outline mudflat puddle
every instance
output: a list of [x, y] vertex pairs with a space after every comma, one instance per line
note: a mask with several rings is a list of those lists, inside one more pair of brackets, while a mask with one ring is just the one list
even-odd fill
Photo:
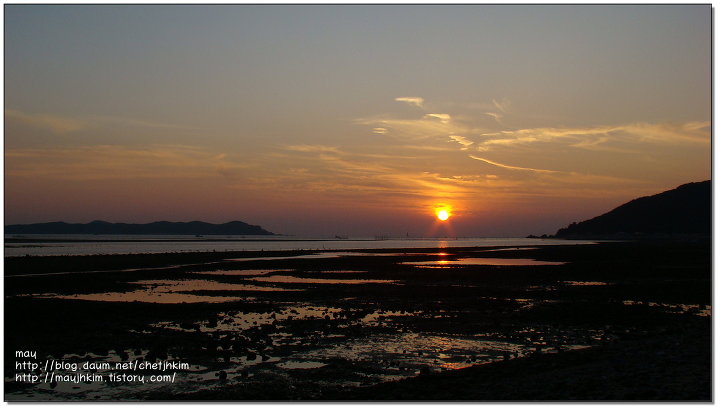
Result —
[[665, 312], [680, 314], [690, 314], [698, 316], [707, 317], [711, 316], [712, 308], [710, 305], [675, 304], [673, 304], [627, 300], [624, 300], [622, 303], [627, 306], [647, 306], [651, 308], [663, 309]]
[[606, 286], [611, 284], [607, 282], [595, 281], [563, 281], [562, 284], [569, 286]]
[[[149, 324], [152, 333], [171, 334], [179, 341], [201, 337], [204, 342], [179, 355], [168, 353], [168, 360], [177, 360], [189, 363], [189, 368], [177, 373], [177, 379], [171, 384], [153, 384], [129, 383], [121, 385], [104, 382], [75, 385], [67, 384], [53, 387], [44, 382], [14, 394], [25, 399], [46, 400], [81, 397], [99, 399], [138, 397], [156, 390], [184, 393], [213, 389], [219, 386], [258, 382], [279, 377], [291, 381], [317, 380], [328, 386], [350, 386], [367, 385], [410, 377], [536, 354], [553, 353], [557, 348], [572, 349], [587, 347], [583, 340], [595, 340], [595, 335], [587, 332], [558, 334], [556, 329], [532, 328], [515, 330], [513, 339], [504, 334], [458, 334], [414, 331], [407, 327], [408, 320], [414, 322], [442, 320], [456, 313], [445, 311], [397, 310], [354, 308], [306, 304], [292, 304], [267, 311], [221, 311], [202, 320], [188, 321], [183, 318]], [[148, 280], [133, 283], [143, 286], [143, 291], [164, 292], [183, 290], [246, 289], [248, 285], [235, 285], [199, 280], [172, 281], [162, 280]], [[124, 361], [147, 358], [149, 351], [128, 346], [123, 350], [105, 354], [92, 360]]]
[[375, 257], [380, 256], [404, 256], [408, 253], [382, 253], [360, 252], [323, 252], [321, 253], [305, 254], [293, 256], [280, 256], [272, 257], [270, 256], [266, 257], [236, 258], [225, 259], [225, 261], [236, 262], [258, 261], [279, 260], [311, 259], [326, 259], [337, 258], [347, 256]]
[[[160, 389], [185, 393], [213, 388], [221, 384], [244, 383], [268, 376], [304, 379], [308, 372], [322, 370], [334, 362], [335, 369], [339, 360], [349, 373], [346, 377], [325, 380], [328, 385], [344, 386], [367, 385], [410, 377], [420, 374], [456, 369], [503, 359], [503, 357], [523, 355], [522, 345], [510, 343], [489, 341], [470, 337], [460, 337], [449, 335], [427, 335], [416, 333], [393, 335], [379, 335], [356, 339], [345, 339], [339, 343], [329, 344], [310, 350], [303, 349], [286, 357], [268, 356], [250, 353], [229, 355], [225, 361], [212, 364], [190, 364], [188, 368], [178, 373], [174, 382], [161, 384], [131, 382], [118, 385], [106, 381], [75, 384], [63, 383], [53, 386], [47, 383], [39, 383], [31, 388], [32, 394], [17, 392], [22, 397], [38, 400], [52, 400], [83, 397], [98, 399], [116, 399], [134, 397]], [[121, 360], [116, 351], [105, 357], [93, 357], [92, 361], [104, 362]], [[122, 353], [128, 361], [143, 357], [128, 350]], [[223, 382], [218, 379], [221, 372], [227, 380]], [[111, 371], [98, 371], [98, 375], [106, 375]], [[168, 360], [183, 360], [175, 357], [168, 357]], [[66, 357], [62, 359], [71, 362], [71, 358]], [[13, 380], [7, 376], [5, 382]], [[148, 354], [144, 349], [140, 354]]]
[[541, 266], [562, 265], [566, 262], [561, 262], [541, 261], [532, 259], [506, 258], [461, 258], [456, 260], [442, 260], [415, 262], [401, 262], [401, 264], [425, 268], [440, 268], [461, 265], [483, 265], [506, 266]]
[[199, 275], [207, 275], [230, 276], [262, 276], [275, 271], [274, 270], [260, 269], [232, 269], [228, 270], [221, 270], [205, 271], [191, 272]]
[[483, 250], [480, 252], [484, 252], [513, 251], [536, 250], [540, 249], [541, 248], [535, 247], [509, 247], [507, 248], [501, 248], [493, 249]]
[[[265, 276], [271, 273], [290, 273], [292, 272], [265, 269], [231, 269], [227, 270], [221, 270], [205, 271], [191, 272], [198, 275], [237, 276], [245, 276], [250, 277], [261, 276]], [[367, 271], [357, 270], [317, 270], [312, 273], [331, 274], [364, 274], [368, 273]]]
[[418, 374], [424, 370], [437, 371], [457, 369], [501, 359], [506, 355], [523, 355], [523, 348], [522, 344], [486, 340], [479, 338], [444, 335], [431, 335], [415, 333], [405, 333], [394, 335], [378, 335], [367, 338], [350, 340], [294, 356], [309, 361], [317, 361], [340, 357], [357, 363], [380, 364], [390, 373], [401, 374], [407, 376]]
[[314, 361], [285, 361], [287, 362], [280, 363], [276, 366], [285, 369], [311, 369], [318, 368], [326, 366], [326, 363]]
[[395, 281], [387, 280], [363, 279], [337, 279], [315, 278], [298, 277], [283, 275], [274, 275], [272, 276], [256, 277], [248, 279], [249, 280], [258, 282], [281, 283], [293, 283], [316, 284], [345, 284], [343, 285], [352, 284], [389, 284], [396, 283]]
[[66, 295], [49, 293], [45, 294], [21, 295], [22, 296], [32, 296], [40, 298], [53, 298], [113, 302], [136, 302], [169, 304], [188, 303], [221, 303], [249, 299], [241, 295], [235, 296], [213, 296], [192, 294], [196, 292], [220, 291], [225, 292], [262, 292], [299, 291], [294, 289], [287, 289], [275, 287], [267, 287], [248, 284], [231, 284], [205, 280], [147, 280], [128, 283], [142, 288], [127, 292], [113, 292], [82, 294], [72, 294]]

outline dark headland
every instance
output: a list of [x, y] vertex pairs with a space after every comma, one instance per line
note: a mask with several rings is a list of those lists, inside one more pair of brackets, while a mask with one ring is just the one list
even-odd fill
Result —
[[634, 199], [604, 214], [579, 223], [573, 222], [568, 226], [557, 231], [555, 237], [573, 239], [609, 239], [667, 237], [697, 237], [710, 238], [712, 223], [712, 185], [710, 180], [701, 182], [688, 183], [671, 190], [654, 195]]
[[113, 223], [102, 221], [94, 221], [86, 224], [78, 223], [53, 222], [19, 225], [9, 225], [5, 227], [5, 234], [76, 234], [99, 235], [275, 235], [259, 226], [252, 225], [239, 221], [233, 221], [221, 224], [213, 224], [199, 221], [185, 222], [174, 222], [162, 221], [143, 224]]

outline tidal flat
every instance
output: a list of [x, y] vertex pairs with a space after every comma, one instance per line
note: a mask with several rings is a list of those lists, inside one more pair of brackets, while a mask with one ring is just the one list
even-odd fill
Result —
[[[215, 252], [119, 255], [5, 257], [5, 401], [295, 401], [435, 400], [448, 401], [658, 401], [711, 401], [711, 354], [712, 256], [710, 242], [645, 241], [527, 247], [446, 248], [315, 251]], [[66, 363], [169, 362], [188, 363], [171, 382], [148, 383], [97, 381], [75, 383], [16, 382], [16, 351], [35, 351], [39, 361], [54, 360]], [[92, 373], [107, 376], [102, 369]], [[35, 372], [43, 381], [43, 370]]]

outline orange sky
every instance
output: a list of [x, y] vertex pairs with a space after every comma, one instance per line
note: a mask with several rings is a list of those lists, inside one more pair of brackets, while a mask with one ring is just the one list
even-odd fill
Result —
[[553, 232], [571, 222], [593, 217], [638, 196], [652, 194], [686, 183], [710, 179], [710, 6], [323, 6], [123, 7], [101, 6], [6, 6], [5, 191], [5, 223], [107, 220], [113, 222], [149, 222], [157, 220], [224, 222], [238, 219], [279, 233], [309, 236], [429, 235], [436, 227], [435, 208], [446, 204], [453, 214], [441, 229], [463, 236], [520, 236]]

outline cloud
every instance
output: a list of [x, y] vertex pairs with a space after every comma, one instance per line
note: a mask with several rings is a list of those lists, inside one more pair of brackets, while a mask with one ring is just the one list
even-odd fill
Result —
[[395, 98], [395, 101], [408, 103], [408, 104], [421, 108], [423, 108], [424, 100], [423, 98], [419, 97], [397, 97], [399, 98]]
[[75, 117], [46, 114], [26, 113], [15, 110], [9, 109], [5, 110], [5, 121], [15, 121], [26, 126], [48, 130], [56, 134], [66, 134], [96, 127], [111, 127], [118, 128], [122, 127], [147, 128], [188, 129], [198, 129], [184, 125], [156, 122], [123, 117], [100, 115]]
[[707, 129], [710, 127], [711, 123], [708, 121], [700, 121], [696, 122], [689, 122], [682, 125], [682, 128], [689, 131], [693, 131]]
[[195, 127], [190, 127], [186, 125], [166, 123], [134, 119], [130, 118], [113, 116], [92, 116], [87, 118], [88, 121], [95, 123], [113, 123], [121, 125], [133, 127], [154, 128], [183, 129], [198, 129]]
[[[690, 122], [682, 124], [663, 123], [659, 124], [643, 123], [636, 123], [613, 126], [602, 126], [579, 128], [538, 128], [511, 130], [480, 134], [486, 139], [479, 143], [479, 151], [487, 151], [493, 146], [502, 146], [525, 145], [536, 143], [563, 142], [571, 147], [588, 150], [599, 150], [630, 153], [648, 149], [648, 142], [658, 144], [710, 144], [710, 122]], [[615, 146], [611, 144], [621, 144], [624, 146]]]
[[290, 151], [318, 153], [341, 153], [341, 151], [336, 147], [320, 145], [287, 145], [282, 148]]
[[500, 123], [500, 119], [504, 116], [502, 114], [491, 112], [485, 112], [485, 116], [486, 115], [493, 117], [498, 123]]
[[376, 134], [386, 134], [389, 132], [388, 129], [381, 127], [377, 127], [372, 129], [372, 132]]
[[439, 152], [452, 152], [457, 151], [453, 148], [444, 146], [424, 145], [403, 145], [399, 146], [394, 147], [396, 148], [406, 150], [416, 150], [420, 151]]
[[710, 121], [704, 122], [691, 122], [683, 124], [663, 123], [659, 124], [641, 123], [635, 123], [624, 126], [623, 130], [635, 136], [643, 141], [652, 141], [668, 143], [677, 143], [710, 144], [711, 140], [710, 133]]
[[231, 176], [240, 170], [250, 168], [250, 163], [230, 160], [226, 154], [208, 151], [198, 147], [175, 145], [153, 145], [136, 147], [113, 145], [97, 145], [60, 148], [42, 148], [10, 149], [5, 152], [7, 176], [69, 180], [102, 180], [164, 178], [189, 178]]
[[507, 112], [511, 104], [511, 103], [507, 98], [503, 98], [503, 100], [499, 102], [493, 98], [492, 102], [495, 107], [502, 112], [505, 113]]
[[[520, 167], [500, 163], [476, 156], [470, 155], [470, 158], [487, 163], [500, 168], [531, 173], [533, 178], [505, 176], [502, 179], [504, 186], [517, 188], [516, 192], [503, 191], [502, 195], [512, 197], [562, 197], [575, 198], [579, 197], [596, 198], [605, 198], [623, 193], [623, 191], [631, 192], [633, 187], [645, 186], [647, 182], [632, 178], [604, 175], [588, 174], [572, 171], [568, 172]], [[494, 175], [486, 175], [487, 180], [499, 179]]]
[[17, 121], [28, 126], [45, 129], [58, 134], [64, 134], [81, 130], [87, 126], [86, 122], [75, 119], [52, 115], [40, 114], [27, 114], [19, 111], [7, 109], [9, 110], [5, 110], [5, 119], [9, 121]]
[[469, 146], [473, 145], [474, 143], [475, 142], [469, 140], [466, 138], [462, 136], [456, 135], [450, 135], [449, 137], [451, 140], [456, 142], [463, 146], [462, 150], [467, 150]]
[[424, 117], [417, 119], [381, 118], [358, 119], [354, 121], [359, 124], [374, 126], [372, 128], [377, 128], [392, 129], [392, 136], [397, 139], [409, 139], [416, 140], [421, 139], [446, 137], [450, 134], [456, 132], [463, 132], [464, 128], [460, 125], [450, 124], [446, 121], [439, 121], [434, 117], [428, 118]]
[[586, 138], [579, 141], [579, 142], [570, 144], [569, 147], [590, 151], [610, 152], [624, 154], [642, 154], [648, 150], [639, 147], [632, 149], [626, 147], [622, 148], [610, 146], [610, 137], [601, 136], [594, 138]]
[[427, 114], [426, 113], [425, 118], [435, 118], [439, 119], [442, 123], [446, 123], [450, 122], [451, 118], [452, 117], [448, 114], [440, 113], [430, 113], [432, 114]]
[[[509, 99], [497, 100], [473, 108], [474, 116], [447, 108], [448, 113], [424, 112], [410, 118], [391, 114], [355, 120], [376, 130], [392, 130], [391, 138], [383, 141], [395, 140], [398, 144], [380, 147], [392, 153], [409, 152], [424, 156], [432, 155], [432, 160], [400, 160], [400, 156], [381, 163], [388, 169], [355, 168], [352, 164], [365, 159], [358, 156], [336, 158], [334, 171], [350, 182], [360, 177], [362, 181], [353, 182], [354, 186], [383, 181], [386, 187], [414, 193], [419, 198], [441, 194], [456, 199], [463, 197], [472, 202], [480, 191], [484, 197], [513, 198], [573, 196], [575, 192], [584, 197], [606, 198], [648, 183], [631, 177], [649, 175], [661, 169], [641, 170], [644, 166], [659, 167], [675, 148], [696, 150], [710, 144], [710, 123], [700, 121], [675, 124], [630, 123], [581, 127], [543, 127], [510, 129], [504, 122], [511, 118], [512, 109]], [[474, 180], [458, 177], [466, 174], [468, 161], [462, 161], [466, 156], [495, 168], [492, 175]], [[530, 158], [543, 158], [551, 169], [521, 166]], [[403, 96], [399, 101], [423, 108], [425, 101]], [[429, 172], [418, 176], [418, 169]], [[334, 180], [334, 184], [343, 185], [342, 181]], [[503, 159], [499, 163], [490, 158]]]
[[[250, 177], [250, 184], [281, 192], [315, 193], [325, 202], [350, 203], [360, 195], [364, 198], [362, 202], [373, 201], [392, 202], [394, 206], [416, 206], [423, 201], [428, 201], [440, 194], [454, 198], [460, 195], [473, 196], [468, 188], [470, 181], [463, 179], [440, 179], [426, 172], [428, 164], [435, 166], [453, 165], [458, 162], [444, 154], [439, 156], [436, 152], [460, 155], [456, 149], [426, 144], [422, 145], [383, 145], [380, 150], [375, 146], [365, 145], [355, 146], [353, 150], [334, 147], [307, 145], [283, 147], [285, 152], [272, 153], [269, 161], [264, 163], [266, 168], [273, 169], [272, 173], [256, 173]], [[303, 173], [292, 172], [293, 169], [305, 169]], [[419, 155], [403, 155], [410, 151]], [[440, 123], [436, 121], [419, 120], [425, 122]]]
[[[431, 178], [424, 177], [420, 172], [403, 170], [403, 165], [398, 163], [398, 158], [390, 158], [386, 161], [366, 160], [371, 155], [360, 155], [344, 153], [338, 155], [319, 154], [313, 158], [301, 157], [285, 157], [275, 168], [272, 174], [257, 174], [249, 178], [250, 184], [283, 193], [296, 192], [305, 195], [313, 193], [325, 203], [345, 204], [355, 206], [380, 202], [388, 205], [392, 200], [393, 206], [410, 206], [427, 195], [424, 183]], [[297, 168], [304, 169], [302, 173], [294, 172]], [[363, 201], [357, 202], [358, 195], [362, 195]], [[247, 184], [237, 188], [247, 189]]]
[[499, 167], [512, 170], [525, 171], [540, 173], [558, 173], [558, 171], [539, 169], [520, 167], [508, 165], [496, 162], [483, 158], [472, 155], [469, 155], [470, 158], [490, 164]]

